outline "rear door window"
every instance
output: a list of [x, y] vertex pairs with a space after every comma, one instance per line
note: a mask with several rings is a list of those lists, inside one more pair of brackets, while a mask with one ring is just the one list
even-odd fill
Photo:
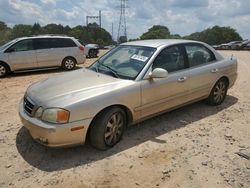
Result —
[[42, 49], [47, 49], [52, 48], [50, 41], [50, 39], [46, 38], [41, 38], [33, 40], [35, 41], [35, 49], [39, 49], [37, 50]]
[[216, 60], [215, 56], [212, 51], [211, 51], [204, 46], [199, 44], [186, 44], [185, 47], [188, 58], [190, 68], [191, 67], [192, 67], [200, 65], [211, 62], [215, 60]]

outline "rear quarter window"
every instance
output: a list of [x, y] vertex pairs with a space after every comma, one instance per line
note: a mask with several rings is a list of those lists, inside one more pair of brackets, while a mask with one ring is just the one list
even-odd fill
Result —
[[55, 43], [57, 48], [73, 47], [76, 47], [77, 46], [75, 42], [71, 39], [65, 38], [67, 39], [60, 38], [58, 39], [56, 39], [56, 43]]

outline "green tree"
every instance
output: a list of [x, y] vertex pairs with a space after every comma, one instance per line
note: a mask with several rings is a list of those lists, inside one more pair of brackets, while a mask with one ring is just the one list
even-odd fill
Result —
[[64, 27], [60, 24], [56, 25], [58, 24], [52, 24], [54, 23], [50, 24], [49, 24], [43, 27], [43, 34], [64, 34]]
[[148, 39], [164, 39], [171, 38], [170, 32], [168, 28], [164, 26], [159, 25], [155, 25], [149, 29], [146, 33], [143, 33], [141, 37], [139, 38], [143, 40]]
[[2, 31], [8, 29], [8, 28], [5, 22], [0, 21], [0, 31]]
[[211, 45], [215, 45], [225, 43], [227, 43], [231, 41], [235, 41], [242, 40], [242, 38], [236, 30], [230, 27], [226, 27], [214, 26], [214, 27], [203, 30], [205, 31], [199, 32], [195, 32], [190, 35], [183, 38], [194, 40], [202, 41], [207, 43]]
[[42, 30], [42, 29], [39, 23], [35, 23], [32, 28], [32, 33], [33, 35], [37, 35], [41, 34]]
[[32, 26], [30, 25], [17, 24], [19, 25], [15, 25], [12, 30], [11, 33], [11, 37], [12, 39], [20, 37], [29, 36], [33, 35], [32, 34]]
[[1, 21], [0, 22], [0, 45], [1, 45], [9, 41], [11, 37], [10, 34], [11, 36], [11, 28], [9, 28], [5, 22]]

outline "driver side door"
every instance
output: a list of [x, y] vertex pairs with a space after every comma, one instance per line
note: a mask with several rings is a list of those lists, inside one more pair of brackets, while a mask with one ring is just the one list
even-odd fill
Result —
[[168, 71], [168, 77], [164, 78], [147, 78], [141, 81], [141, 106], [137, 110], [141, 110], [141, 118], [142, 118], [164, 111], [172, 108], [182, 104], [188, 101], [189, 83], [189, 74], [187, 62], [185, 59], [184, 50], [183, 46], [174, 45], [176, 46], [171, 46], [166, 48], [161, 51], [154, 61], [151, 67], [153, 71], [156, 68], [160, 68], [164, 69]]
[[8, 58], [10, 63], [14, 70], [17, 70], [26, 69], [38, 67], [37, 66], [36, 54], [33, 46], [33, 40], [31, 39], [26, 39], [18, 42], [13, 45], [4, 52], [8, 54]]

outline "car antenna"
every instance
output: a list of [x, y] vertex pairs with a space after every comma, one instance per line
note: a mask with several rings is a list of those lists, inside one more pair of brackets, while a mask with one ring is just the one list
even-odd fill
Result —
[[231, 60], [233, 60], [233, 53], [231, 56]]

